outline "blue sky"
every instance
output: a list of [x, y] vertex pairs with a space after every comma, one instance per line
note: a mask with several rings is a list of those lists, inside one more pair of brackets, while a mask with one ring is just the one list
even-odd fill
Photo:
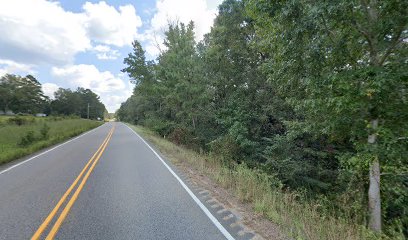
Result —
[[167, 26], [167, 22], [177, 20], [183, 22], [195, 21], [196, 27], [196, 40], [200, 41], [205, 33], [209, 32], [221, 0], [136, 0], [94, 1], [62, 0], [58, 1], [36, 0], [1, 0], [0, 5], [0, 28], [3, 32], [0, 36], [0, 76], [8, 73], [21, 75], [32, 74], [42, 83], [44, 92], [50, 96], [60, 87], [74, 89], [78, 87], [90, 88], [99, 95], [109, 112], [114, 112], [131, 94], [133, 87], [126, 75], [119, 71], [124, 68], [123, 59], [131, 50], [131, 44], [134, 39], [140, 41], [146, 50], [148, 59], [156, 59], [160, 49], [164, 49], [163, 43], [163, 32]]

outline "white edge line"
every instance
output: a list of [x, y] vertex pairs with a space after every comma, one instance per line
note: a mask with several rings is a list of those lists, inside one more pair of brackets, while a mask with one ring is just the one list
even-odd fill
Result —
[[207, 216], [228, 240], [235, 240], [232, 236], [212, 214], [205, 206], [194, 194], [188, 187], [180, 178], [169, 166], [155, 150], [142, 138], [139, 134], [126, 124], [125, 124], [128, 128], [136, 134], [149, 148], [156, 156], [165, 166], [170, 172], [179, 182], [182, 186], [193, 199], [197, 204], [204, 212]]
[[0, 170], [0, 175], [9, 171], [16, 167], [17, 167], [34, 159], [49, 152], [58, 148], [64, 145], [90, 133], [101, 127], [106, 124], [103, 124], [93, 129], [81, 134], [78, 136], [62, 143], [61, 143], [56, 146], [41, 153], [30, 158], [12, 166], [8, 168], [1, 171]]

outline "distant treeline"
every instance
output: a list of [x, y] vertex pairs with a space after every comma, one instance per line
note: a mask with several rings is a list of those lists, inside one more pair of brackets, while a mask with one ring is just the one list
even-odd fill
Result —
[[227, 0], [222, 3], [210, 33], [199, 43], [195, 42], [194, 24], [172, 23], [165, 33], [164, 46], [156, 61], [146, 61], [145, 52], [138, 41], [133, 42], [133, 51], [124, 61], [127, 67], [123, 70], [136, 84], [133, 94], [117, 112], [118, 119], [146, 126], [176, 143], [222, 155], [227, 164], [244, 163], [279, 178], [286, 188], [304, 192], [308, 198], [317, 198], [346, 219], [353, 219], [375, 231], [394, 236], [408, 235], [408, 58], [407, 1], [291, 1]]
[[94, 119], [99, 118], [103, 119], [106, 109], [103, 103], [101, 103], [99, 96], [89, 89], [79, 88], [75, 91], [69, 89], [59, 88], [54, 94], [54, 99], [45, 96], [42, 90], [41, 84], [36, 78], [31, 75], [25, 77], [9, 74], [0, 77], [0, 111], [6, 113], [10, 111], [16, 114], [33, 114], [42, 113], [48, 115], [75, 115], [84, 118], [88, 118], [88, 103], [89, 105], [89, 118]]

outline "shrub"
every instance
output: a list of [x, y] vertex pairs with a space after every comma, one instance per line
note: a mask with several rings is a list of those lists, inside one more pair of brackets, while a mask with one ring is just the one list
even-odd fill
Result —
[[209, 143], [210, 148], [210, 152], [214, 155], [219, 156], [225, 161], [227, 162], [231, 162], [234, 160], [239, 161], [238, 157], [241, 156], [240, 152], [240, 148], [238, 144], [233, 138], [232, 136], [227, 135], [218, 138]]
[[174, 123], [173, 125], [171, 122], [166, 121], [156, 118], [150, 117], [152, 118], [147, 118], [144, 123], [144, 125], [151, 129], [163, 137], [167, 136], [172, 131], [173, 127]]
[[35, 131], [28, 131], [20, 140], [18, 144], [20, 146], [24, 147], [29, 145], [35, 142], [36, 138], [34, 132]]
[[18, 116], [16, 117], [10, 118], [8, 119], [8, 123], [13, 124], [15, 124], [19, 126], [26, 124], [27, 122], [26, 118], [23, 118]]
[[47, 139], [49, 138], [49, 134], [50, 128], [45, 122], [40, 130], [41, 138], [42, 139]]
[[194, 147], [196, 144], [197, 146], [196, 140], [192, 133], [188, 129], [181, 127], [177, 127], [173, 129], [173, 131], [168, 135], [169, 140], [179, 145], [183, 145], [191, 147]]
[[64, 119], [64, 117], [60, 116], [51, 116], [47, 118], [51, 121], [60, 121]]
[[35, 123], [35, 118], [31, 116], [18, 116], [10, 118], [6, 121], [10, 124], [15, 124], [19, 126], [29, 124]]

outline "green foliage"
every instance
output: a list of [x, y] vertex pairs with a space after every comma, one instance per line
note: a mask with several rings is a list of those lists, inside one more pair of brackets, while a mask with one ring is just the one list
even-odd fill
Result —
[[128, 73], [129, 77], [130, 77], [134, 80], [136, 85], [153, 80], [153, 62], [147, 62], [145, 56], [145, 52], [139, 42], [135, 40], [132, 44], [133, 48], [133, 53], [128, 54], [128, 58], [127, 56], [124, 60], [124, 64], [128, 67], [122, 69], [122, 72]]
[[235, 161], [239, 161], [241, 160], [239, 152], [240, 152], [240, 147], [236, 141], [234, 140], [232, 136], [227, 135], [219, 138], [209, 143], [210, 147], [210, 150], [212, 154], [219, 156], [222, 158], [223, 162], [229, 163], [229, 164]]
[[[75, 91], [61, 88], [55, 93], [55, 99], [50, 102], [50, 99], [43, 94], [40, 82], [37, 79], [30, 75], [23, 77], [15, 75], [7, 74], [0, 78], [0, 111], [6, 113], [11, 110], [11, 111], [20, 115], [27, 115], [39, 113], [62, 115], [66, 116], [71, 115], [75, 115], [84, 118], [88, 118], [88, 103], [89, 105], [89, 118], [94, 119], [100, 118], [103, 119], [106, 110], [104, 105], [100, 102], [100, 97], [89, 89], [79, 88]], [[17, 118], [19, 119], [15, 119], [15, 123], [20, 125], [24, 124], [25, 119]]]
[[5, 163], [32, 153], [49, 146], [66, 140], [92, 128], [94, 128], [102, 124], [102, 122], [75, 118], [47, 117], [36, 118], [32, 123], [19, 126], [15, 124], [8, 123], [7, 120], [3, 121], [3, 118], [7, 119], [9, 117], [0, 116], [0, 143], [0, 164]]
[[286, 122], [287, 129], [285, 134], [275, 136], [267, 140], [269, 143], [264, 152], [264, 156], [267, 160], [264, 166], [269, 172], [278, 174], [279, 178], [288, 186], [295, 189], [299, 189], [304, 188], [309, 190], [314, 193], [327, 193], [332, 192], [338, 175], [339, 163], [335, 157], [336, 150], [334, 145], [329, 143], [324, 137], [312, 137], [308, 131], [306, 126], [299, 124]]
[[35, 142], [38, 139], [35, 136], [34, 131], [31, 130], [27, 132], [21, 139], [18, 144], [18, 146], [25, 147]]
[[[376, 158], [380, 160], [383, 204], [384, 233], [395, 237], [403, 231], [408, 237], [407, 196], [408, 111], [407, 32], [407, 2], [397, 0], [377, 1], [348, 1], [342, 0], [314, 2], [308, 1], [226, 0], [219, 7], [219, 12], [210, 33], [198, 44], [194, 38], [194, 24], [172, 23], [165, 33], [164, 49], [155, 62], [146, 61], [144, 50], [136, 40], [133, 44], [133, 51], [124, 61], [126, 68], [122, 70], [136, 83], [133, 94], [118, 110], [117, 115], [120, 120], [143, 125], [179, 144], [211, 152], [228, 164], [245, 162], [249, 167], [261, 169], [270, 175], [278, 177], [286, 189], [302, 192], [303, 197], [321, 202], [330, 214], [363, 225], [367, 223], [367, 190], [369, 185], [368, 172]], [[369, 136], [377, 137], [373, 145], [367, 142]], [[373, 126], [373, 120], [378, 120], [378, 127]], [[258, 198], [260, 209], [264, 200]], [[278, 215], [272, 211], [271, 217]]]
[[[315, 137], [324, 136], [330, 144], [336, 146], [336, 157], [343, 160], [341, 167], [347, 168], [358, 176], [360, 171], [368, 171], [368, 167], [374, 159], [380, 159], [383, 171], [389, 171], [396, 174], [407, 165], [406, 156], [408, 148], [408, 141], [397, 141], [408, 134], [407, 116], [408, 110], [406, 90], [408, 86], [407, 75], [407, 46], [404, 41], [407, 33], [407, 3], [402, 1], [330, 1], [319, 3], [314, 3], [307, 1], [247, 1], [248, 11], [255, 20], [258, 34], [262, 40], [257, 43], [260, 50], [268, 55], [263, 68], [270, 82], [287, 101], [301, 118], [296, 120], [303, 126], [307, 126], [305, 133]], [[407, 189], [398, 179], [394, 182], [384, 181], [382, 191], [386, 207], [396, 199], [385, 193], [392, 189], [398, 193]], [[386, 215], [385, 221], [389, 227], [393, 221], [388, 212], [406, 212], [406, 205], [398, 204], [390, 204], [398, 209], [383, 208], [383, 215]], [[276, 149], [279, 153], [281, 144], [274, 142], [268, 154], [272, 160], [276, 156]], [[374, 133], [377, 137], [375, 144], [368, 144], [367, 137]], [[374, 128], [370, 123], [374, 119], [379, 120], [379, 128]], [[286, 135], [290, 142], [294, 142], [289, 131]], [[401, 225], [407, 227], [408, 221]], [[359, 181], [368, 181], [365, 177]], [[308, 160], [304, 156], [299, 159]]]
[[88, 103], [89, 105], [89, 119], [95, 119], [99, 118], [103, 119], [106, 111], [104, 104], [100, 101], [100, 97], [89, 89], [79, 88], [75, 91], [73, 91], [70, 89], [66, 89], [60, 88], [54, 93], [55, 99], [51, 101], [50, 108], [51, 114], [62, 115], [68, 116], [69, 115], [75, 115], [84, 118], [88, 118]]
[[[360, 225], [354, 222], [354, 218], [339, 218], [333, 217], [331, 212], [326, 209], [330, 201], [323, 199], [316, 199], [312, 201], [305, 198], [301, 192], [294, 191], [290, 192], [283, 190], [284, 186], [276, 176], [259, 169], [250, 168], [245, 164], [233, 164], [235, 163], [224, 164], [220, 158], [225, 158], [216, 154], [198, 153], [172, 143], [164, 139], [143, 127], [130, 126], [136, 131], [152, 143], [170, 160], [180, 165], [190, 167], [194, 173], [205, 175], [233, 194], [239, 199], [253, 206], [255, 211], [269, 219], [278, 225], [281, 232], [277, 233], [277, 239], [326, 239], [331, 240], [346, 239], [350, 240], [355, 239], [367, 239], [371, 240], [380, 239], [391, 239], [384, 236], [376, 236]], [[397, 237], [393, 239], [401, 239]]]
[[7, 122], [11, 124], [15, 124], [19, 126], [27, 124], [32, 123], [34, 122], [34, 118], [32, 118], [16, 116], [17, 117], [14, 117], [8, 118]]
[[169, 135], [173, 129], [173, 124], [172, 124], [169, 122], [156, 118], [147, 118], [144, 123], [145, 125], [162, 136], [165, 137]]
[[40, 131], [41, 139], [45, 140], [49, 138], [49, 134], [50, 128], [48, 124], [44, 123], [41, 128]]
[[29, 75], [25, 77], [15, 75], [7, 74], [0, 78], [0, 110], [6, 112], [10, 110], [16, 113], [36, 113], [41, 112], [44, 108], [48, 99], [43, 93], [41, 88], [41, 84], [33, 76]]

